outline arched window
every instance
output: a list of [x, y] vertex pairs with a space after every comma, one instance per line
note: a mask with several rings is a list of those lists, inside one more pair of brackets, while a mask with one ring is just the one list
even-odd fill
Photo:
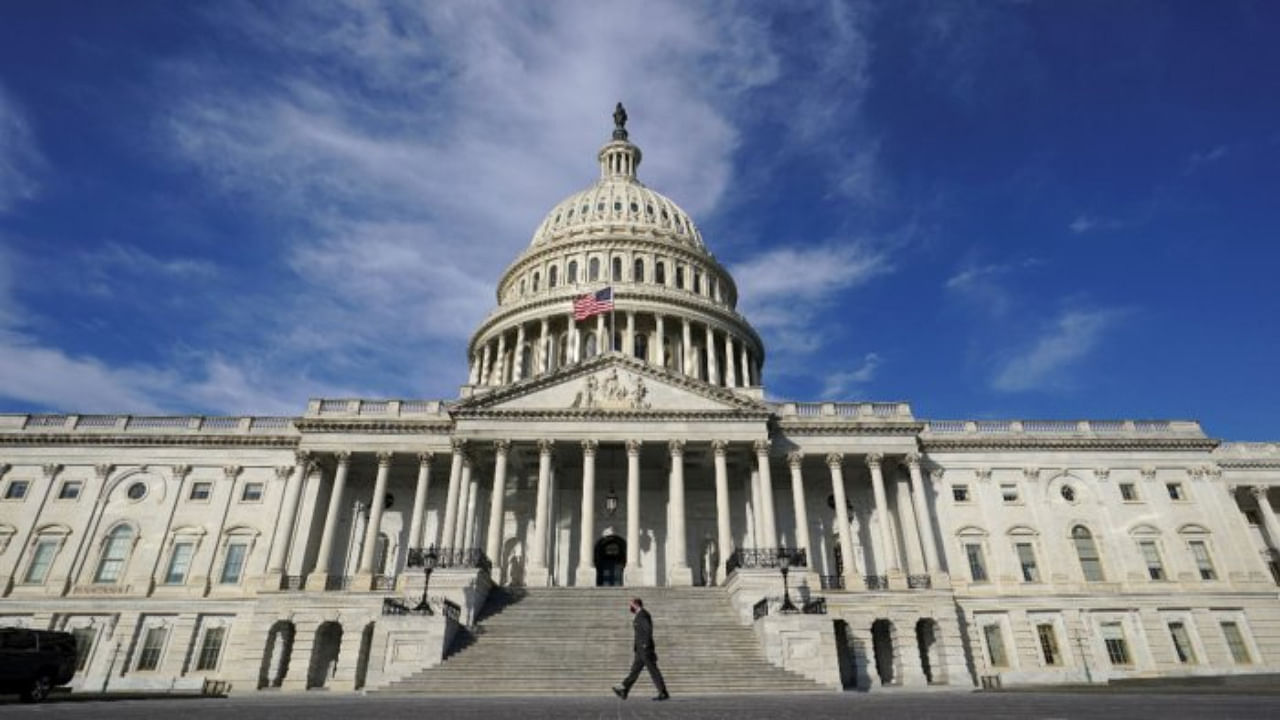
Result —
[[634, 261], [633, 270], [633, 274], [632, 281], [637, 283], [644, 282], [644, 263], [643, 259], [638, 258]]
[[634, 341], [634, 356], [641, 360], [647, 361], [648, 357], [647, 342], [647, 337], [642, 334], [637, 334]]
[[655, 263], [654, 270], [654, 282], [657, 284], [665, 284], [665, 263], [660, 260]]
[[622, 276], [623, 264], [622, 259], [618, 257], [614, 257], [611, 263], [612, 281], [617, 282], [622, 281]]
[[592, 282], [599, 280], [600, 270], [600, 263], [599, 259], [594, 257], [589, 260], [588, 271], [588, 280]]
[[123, 572], [130, 551], [132, 547], [134, 537], [132, 528], [127, 525], [119, 525], [110, 532], [105, 538], [99, 563], [94, 576], [94, 582], [106, 584], [118, 582]]
[[555, 288], [558, 284], [558, 267], [552, 266], [549, 271], [548, 280], [548, 288]]
[[531, 345], [525, 344], [521, 350], [521, 373], [513, 380], [520, 380], [529, 377], [533, 374], [533, 357]]
[[693, 280], [692, 289], [694, 293], [701, 294], [701, 273], [696, 270], [693, 273]]
[[1099, 582], [1105, 579], [1102, 567], [1095, 542], [1089, 530], [1081, 525], [1077, 525], [1072, 530], [1071, 534], [1082, 569], [1086, 581]]
[[684, 289], [685, 285], [685, 268], [681, 265], [677, 265], [676, 268], [675, 281], [677, 289]]
[[532, 278], [532, 292], [538, 292], [540, 285], [540, 272], [534, 272]]
[[578, 265], [576, 260], [574, 261], [570, 261], [567, 267], [566, 280], [567, 284], [576, 284], [578, 280]]
[[594, 357], [597, 353], [597, 346], [598, 344], [596, 334], [593, 332], [586, 335], [584, 345], [584, 359], [588, 359]]

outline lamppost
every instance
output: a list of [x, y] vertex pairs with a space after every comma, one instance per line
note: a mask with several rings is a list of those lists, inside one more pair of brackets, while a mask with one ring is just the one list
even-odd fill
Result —
[[779, 566], [784, 582], [784, 600], [782, 605], [779, 610], [780, 613], [795, 613], [799, 612], [798, 608], [793, 604], [789, 595], [788, 574], [791, 561], [790, 552], [784, 548], [780, 554], [779, 561]]
[[424, 579], [424, 586], [422, 598], [419, 604], [414, 608], [415, 612], [419, 612], [425, 615], [434, 615], [428, 601], [428, 589], [430, 576], [437, 564], [438, 556], [434, 547], [429, 547], [423, 557]]

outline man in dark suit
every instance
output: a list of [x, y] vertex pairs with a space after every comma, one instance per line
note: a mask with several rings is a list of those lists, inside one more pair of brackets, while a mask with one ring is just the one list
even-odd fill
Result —
[[650, 614], [644, 609], [642, 599], [635, 598], [630, 601], [630, 610], [635, 616], [633, 620], [634, 634], [634, 659], [629, 673], [621, 684], [612, 688], [613, 692], [621, 699], [626, 699], [631, 688], [637, 680], [642, 668], [647, 668], [650, 676], [659, 694], [652, 699], [656, 701], [663, 701], [669, 698], [663, 677], [657, 665], [657, 656], [653, 636], [653, 623]]

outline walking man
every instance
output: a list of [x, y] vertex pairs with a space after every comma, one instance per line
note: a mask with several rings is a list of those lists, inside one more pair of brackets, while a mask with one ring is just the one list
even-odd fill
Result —
[[612, 688], [613, 692], [620, 698], [625, 700], [631, 688], [638, 678], [642, 668], [647, 668], [650, 676], [659, 694], [652, 699], [656, 701], [663, 701], [669, 698], [663, 677], [657, 665], [657, 656], [653, 636], [653, 624], [651, 616], [644, 608], [641, 598], [633, 598], [630, 603], [630, 612], [635, 616], [633, 620], [634, 634], [634, 659], [629, 673], [621, 684]]

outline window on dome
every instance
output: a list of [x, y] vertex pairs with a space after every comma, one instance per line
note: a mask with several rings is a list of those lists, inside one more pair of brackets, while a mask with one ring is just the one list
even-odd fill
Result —
[[639, 211], [638, 204], [635, 202], [631, 202], [629, 205], [630, 211], [634, 213]]
[[642, 334], [637, 334], [634, 341], [634, 356], [641, 360], [647, 360], [648, 356], [647, 337]]
[[622, 205], [620, 201], [615, 201], [613, 204], [613, 208], [615, 212], [620, 212], [622, 209]]
[[599, 200], [596, 207], [597, 212], [605, 212], [605, 202]]
[[654, 282], [657, 284], [665, 284], [665, 263], [662, 261], [656, 261], [654, 269]]
[[570, 261], [567, 268], [566, 281], [569, 284], [573, 284], [577, 283], [577, 274], [578, 265], [576, 261]]
[[701, 294], [701, 273], [695, 270], [693, 274], [693, 286], [692, 288], [694, 293]]
[[669, 215], [667, 210], [662, 208], [661, 212], [661, 216], [663, 221], [669, 221]]
[[534, 272], [532, 276], [532, 291], [536, 293], [539, 289], [540, 281], [540, 273]]
[[652, 205], [648, 204], [647, 206], [646, 204], [646, 213], [651, 216], [654, 215], [654, 210]]
[[675, 278], [675, 282], [677, 289], [684, 289], [685, 268], [677, 264]]
[[598, 345], [595, 333], [589, 333], [586, 337], [584, 345], [584, 359], [589, 359], [593, 357], [597, 354], [597, 347]]
[[526, 286], [526, 280], [523, 278], [521, 278], [519, 286], [519, 294], [523, 296], [525, 294]]
[[572, 218], [575, 212], [573, 208], [569, 208], [567, 215], [567, 218]]
[[644, 263], [643, 259], [637, 259], [634, 261], [632, 282], [644, 282]]
[[600, 262], [598, 258], [592, 258], [589, 260], [588, 273], [588, 280], [593, 282], [599, 280], [600, 268]]
[[555, 223], [559, 223], [561, 220], [561, 214], [558, 213], [555, 219]]
[[531, 346], [527, 344], [521, 349], [521, 364], [520, 373], [513, 378], [519, 380], [524, 379], [532, 375], [533, 368], [532, 359], [533, 359]]
[[613, 258], [611, 263], [612, 269], [612, 281], [617, 282], [622, 281], [622, 272], [623, 264], [621, 258], [616, 257]]
[[548, 288], [555, 288], [558, 284], [558, 268], [554, 266], [550, 268], [548, 278]]
[[588, 204], [584, 204], [581, 208], [581, 215], [587, 215], [589, 211], [589, 206]]

